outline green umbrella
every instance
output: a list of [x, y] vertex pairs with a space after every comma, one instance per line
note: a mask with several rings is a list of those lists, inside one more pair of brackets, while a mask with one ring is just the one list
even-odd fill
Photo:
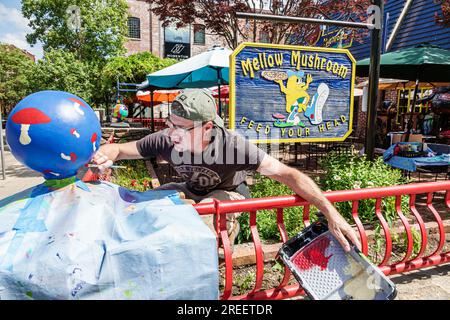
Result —
[[[381, 55], [380, 68], [380, 77], [385, 78], [390, 78], [410, 80], [415, 80], [419, 79], [422, 82], [446, 82], [450, 81], [450, 50], [446, 50], [429, 44], [422, 44], [416, 47], [387, 53]], [[370, 58], [368, 58], [357, 62], [356, 71], [357, 76], [367, 77], [369, 73]]]
[[[387, 53], [381, 55], [380, 66], [380, 77], [387, 78], [392, 78], [410, 80], [415, 80], [416, 82], [412, 106], [415, 105], [418, 89], [419, 81], [426, 82], [446, 82], [450, 81], [450, 51], [438, 47], [427, 43], [415, 47]], [[356, 67], [356, 75], [363, 77], [368, 76], [369, 72], [370, 58], [358, 61]], [[408, 133], [412, 128], [412, 113], [408, 125]]]

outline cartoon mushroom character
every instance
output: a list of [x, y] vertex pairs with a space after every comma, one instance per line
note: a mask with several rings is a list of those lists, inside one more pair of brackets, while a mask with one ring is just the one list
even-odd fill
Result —
[[32, 142], [28, 132], [30, 125], [43, 124], [48, 123], [52, 120], [46, 114], [39, 110], [35, 108], [24, 108], [13, 115], [11, 119], [15, 123], [21, 125], [21, 132], [19, 140], [22, 145], [27, 145]]
[[97, 135], [96, 133], [93, 133], [91, 137], [91, 141], [93, 145], [93, 150], [95, 153], [96, 149], [96, 145]]

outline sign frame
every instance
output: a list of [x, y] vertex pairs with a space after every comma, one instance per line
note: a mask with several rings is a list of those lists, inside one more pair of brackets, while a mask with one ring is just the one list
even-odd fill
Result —
[[245, 47], [267, 48], [303, 51], [301, 50], [334, 53], [346, 54], [352, 63], [352, 72], [350, 82], [350, 100], [349, 123], [349, 129], [342, 137], [310, 138], [296, 138], [264, 139], [249, 139], [250, 142], [255, 143], [277, 144], [281, 143], [314, 142], [343, 142], [350, 136], [353, 130], [354, 97], [356, 69], [356, 61], [348, 49], [314, 47], [291, 45], [290, 45], [244, 42], [237, 47], [230, 56], [230, 71], [229, 94], [229, 130], [234, 131], [236, 130], [235, 124], [236, 116], [236, 57]]

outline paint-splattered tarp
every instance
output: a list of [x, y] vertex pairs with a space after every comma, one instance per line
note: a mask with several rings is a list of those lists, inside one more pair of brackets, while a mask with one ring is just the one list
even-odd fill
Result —
[[203, 222], [193, 207], [182, 203], [175, 191], [149, 191], [142, 193], [128, 190], [106, 182], [87, 184], [78, 181], [65, 187], [52, 191], [43, 184], [0, 201], [0, 299], [218, 299], [218, 265], [216, 239], [213, 233]]

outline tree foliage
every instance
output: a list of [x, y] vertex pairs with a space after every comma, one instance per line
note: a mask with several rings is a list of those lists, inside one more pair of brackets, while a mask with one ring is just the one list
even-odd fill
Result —
[[230, 48], [236, 48], [240, 39], [246, 41], [250, 40], [254, 41], [258, 32], [262, 30], [267, 33], [270, 43], [286, 43], [290, 41], [290, 36], [294, 35], [298, 38], [306, 38], [317, 30], [317, 26], [304, 24], [292, 24], [265, 22], [245, 21], [236, 18], [236, 12], [251, 12], [290, 16], [308, 17], [312, 18], [323, 17], [330, 19], [345, 20], [366, 20], [366, 11], [371, 2], [370, 0], [242, 0], [148, 0], [152, 5], [152, 11], [159, 16], [165, 26], [171, 23], [176, 23], [178, 27], [201, 20], [212, 33], [221, 36], [226, 42]]
[[[33, 31], [27, 35], [27, 40], [30, 44], [34, 44], [38, 41], [43, 42], [44, 52], [53, 49], [63, 49], [72, 52], [78, 59], [88, 61], [103, 61], [108, 57], [117, 55], [125, 52], [123, 45], [127, 30], [127, 4], [125, 0], [22, 0], [22, 14], [30, 20], [29, 25]], [[79, 8], [81, 23], [81, 29], [73, 29], [75, 14], [67, 10], [71, 7], [75, 6]]]
[[21, 50], [11, 45], [4, 44], [0, 44], [0, 104], [1, 110], [7, 112], [23, 98], [31, 92], [28, 78], [30, 71], [34, 64], [34, 61]]
[[[141, 83], [146, 80], [146, 75], [167, 67], [177, 62], [177, 60], [171, 59], [162, 59], [149, 52], [143, 52], [125, 56], [120, 56], [109, 59], [103, 69], [101, 75], [104, 88], [109, 88], [110, 91], [113, 91], [117, 81], [129, 83]], [[112, 92], [109, 93], [111, 96]]]
[[120, 56], [109, 59], [103, 70], [103, 77], [110, 85], [114, 85], [118, 78], [121, 82], [136, 83], [144, 82], [147, 74], [154, 72], [169, 66], [177, 62], [175, 59], [162, 59], [149, 52], [142, 52], [126, 56]]
[[38, 61], [30, 76], [31, 91], [35, 92], [45, 90], [57, 90], [66, 91], [79, 96], [92, 105], [93, 107], [98, 89], [94, 80], [92, 80], [97, 72], [96, 66], [77, 59], [74, 53], [60, 49], [51, 49], [44, 53], [44, 58]]
[[436, 22], [440, 25], [447, 27], [450, 27], [450, 0], [435, 0], [435, 2], [439, 3], [441, 6], [442, 13], [435, 12], [435, 16]]

